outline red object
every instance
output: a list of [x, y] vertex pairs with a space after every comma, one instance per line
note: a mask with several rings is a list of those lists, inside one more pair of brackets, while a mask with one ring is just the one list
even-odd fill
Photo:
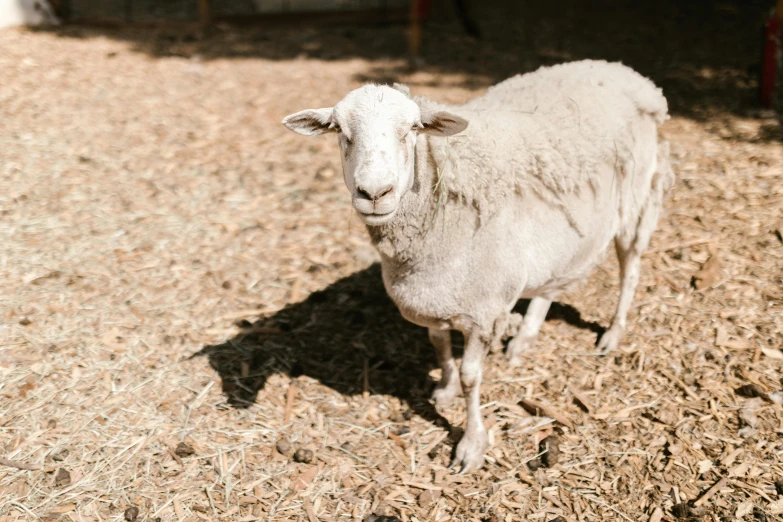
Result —
[[777, 63], [777, 51], [780, 44], [780, 34], [781, 22], [780, 18], [773, 16], [765, 23], [762, 57], [760, 87], [760, 103], [766, 108], [772, 108], [774, 99], [774, 93]]
[[430, 17], [431, 13], [432, 6], [435, 0], [418, 0], [417, 4], [418, 10], [418, 15], [420, 20], [424, 20]]

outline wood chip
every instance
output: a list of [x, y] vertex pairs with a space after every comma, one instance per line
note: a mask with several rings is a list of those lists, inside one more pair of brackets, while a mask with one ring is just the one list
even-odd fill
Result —
[[704, 264], [699, 271], [693, 278], [693, 286], [698, 290], [704, 290], [714, 285], [720, 279], [721, 265], [718, 256], [713, 253]]
[[0, 465], [4, 466], [11, 467], [23, 470], [28, 470], [35, 471], [41, 469], [40, 465], [26, 463], [7, 459], [3, 458], [0, 458]]
[[553, 406], [533, 399], [524, 398], [519, 401], [519, 404], [530, 413], [537, 416], [541, 416], [541, 415], [552, 418], [561, 424], [573, 430], [575, 429], [573, 422], [568, 417]]
[[[659, 131], [669, 144], [676, 180], [664, 200], [619, 351], [603, 357], [592, 350], [596, 333], [607, 326], [620, 291], [615, 255], [551, 307], [535, 356], [513, 370], [498, 354], [485, 358], [481, 414], [492, 440], [483, 469], [453, 479], [447, 468], [463, 431], [464, 399], [447, 408], [428, 403], [434, 355], [426, 330], [405, 320], [386, 293], [377, 249], [353, 209], [343, 176], [337, 135], [304, 138], [281, 127], [282, 117], [310, 106], [330, 107], [359, 85], [398, 76], [418, 94], [449, 105], [471, 101], [506, 76], [511, 50], [530, 28], [552, 20], [551, 6], [533, 2], [484, 2], [480, 17], [493, 36], [479, 45], [459, 30], [426, 34], [428, 63], [414, 69], [400, 66], [401, 28], [364, 22], [264, 30], [231, 24], [196, 32], [68, 25], [52, 30], [0, 29], [0, 280], [0, 454], [0, 520], [122, 520], [127, 507], [138, 506], [137, 521], [358, 520], [394, 516], [406, 521], [507, 519], [551, 522], [559, 516], [569, 521], [674, 522], [670, 507], [686, 501], [708, 521], [733, 520], [738, 505], [753, 502], [745, 521], [783, 515], [783, 498], [771, 485], [782, 477], [779, 441], [783, 400], [780, 266], [783, 259], [783, 127], [777, 115], [744, 110], [742, 100], [753, 75], [716, 68], [716, 63], [745, 64], [757, 59], [751, 45], [714, 45], [717, 38], [740, 43], [757, 15], [743, 3], [721, 1], [715, 9], [736, 22], [696, 39], [690, 20], [661, 9], [647, 9], [642, 24], [626, 24], [638, 14], [632, 2], [618, 2], [597, 17], [590, 2], [571, 2], [557, 12], [557, 22], [573, 36], [564, 44], [561, 31], [539, 31], [522, 57], [523, 66], [567, 60], [574, 53], [601, 57], [613, 45], [624, 63], [645, 63], [644, 73], [663, 89], [672, 116]], [[665, 34], [676, 56], [647, 60], [649, 34]], [[555, 433], [559, 439], [557, 464], [545, 469], [539, 441]], [[745, 397], [734, 390], [748, 383], [760, 386], [772, 402], [757, 392]], [[301, 447], [317, 451], [309, 465], [292, 458]], [[57, 468], [70, 471], [71, 484], [54, 487]], [[584, 131], [586, 109], [563, 99], [561, 110], [581, 112]], [[464, 352], [464, 338], [452, 334], [455, 354]], [[605, 39], [589, 38], [607, 26], [615, 28]], [[284, 437], [290, 444], [282, 457], [275, 446]], [[532, 409], [516, 405], [521, 397], [533, 398]], [[600, 142], [611, 161], [614, 146]], [[180, 440], [194, 450], [176, 452]], [[573, 190], [591, 198], [588, 186]], [[511, 322], [521, 321], [522, 302]]]
[[694, 502], [694, 506], [698, 507], [702, 506], [713, 496], [719, 491], [725, 487], [728, 483], [728, 478], [724, 477], [717, 482], [706, 492], [699, 498]]
[[319, 466], [311, 466], [297, 477], [291, 487], [293, 491], [301, 491], [307, 488], [319, 472]]

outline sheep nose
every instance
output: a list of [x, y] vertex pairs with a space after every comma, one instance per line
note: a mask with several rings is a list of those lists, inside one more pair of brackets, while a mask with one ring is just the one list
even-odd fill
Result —
[[362, 199], [363, 199], [375, 202], [387, 195], [392, 194], [394, 187], [390, 184], [376, 189], [371, 189], [363, 187], [357, 187], [357, 195]]

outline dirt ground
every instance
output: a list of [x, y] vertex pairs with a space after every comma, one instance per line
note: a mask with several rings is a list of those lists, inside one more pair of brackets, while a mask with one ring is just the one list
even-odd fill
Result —
[[[464, 36], [450, 14], [440, 14], [425, 30], [424, 66], [412, 71], [405, 60], [402, 27], [249, 29], [215, 28], [207, 34], [67, 28], [56, 31], [0, 30], [0, 521], [223, 520], [363, 520], [375, 513], [405, 520], [562, 521], [780, 520], [783, 508], [783, 417], [781, 373], [783, 334], [783, 135], [776, 113], [754, 110], [761, 17], [768, 2], [570, 2], [482, 2], [477, 11], [486, 37], [478, 43]], [[481, 400], [492, 443], [484, 469], [470, 476], [453, 475], [446, 469], [465, 414], [463, 404], [438, 412], [426, 400], [438, 375], [425, 330], [405, 322], [384, 293], [375, 253], [351, 207], [341, 176], [335, 139], [294, 136], [279, 124], [284, 115], [304, 108], [329, 106], [364, 81], [404, 81], [416, 92], [448, 102], [465, 101], [510, 74], [580, 57], [621, 59], [662, 85], [674, 115], [662, 132], [671, 141], [677, 178], [645, 262], [624, 346], [612, 356], [597, 357], [594, 340], [610, 320], [618, 292], [616, 263], [609, 257], [593, 276], [554, 307], [540, 337], [538, 353], [520, 368], [509, 369], [501, 353], [487, 360]]]

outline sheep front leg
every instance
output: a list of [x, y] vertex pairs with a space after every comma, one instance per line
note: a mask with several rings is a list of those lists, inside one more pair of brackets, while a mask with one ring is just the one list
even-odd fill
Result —
[[450, 330], [438, 330], [431, 328], [429, 330], [429, 337], [434, 347], [438, 364], [442, 371], [441, 379], [435, 388], [432, 395], [432, 401], [439, 407], [446, 407], [453, 403], [454, 399], [463, 392], [460, 383], [458, 375], [458, 368], [452, 354], [452, 350]]
[[484, 453], [488, 444], [488, 435], [483, 423], [480, 407], [480, 386], [482, 378], [482, 370], [484, 358], [488, 350], [489, 345], [476, 331], [466, 333], [466, 343], [460, 372], [462, 387], [466, 397], [467, 413], [465, 432], [456, 449], [455, 458], [449, 467], [459, 466], [462, 474], [472, 472], [482, 467], [484, 460]]

